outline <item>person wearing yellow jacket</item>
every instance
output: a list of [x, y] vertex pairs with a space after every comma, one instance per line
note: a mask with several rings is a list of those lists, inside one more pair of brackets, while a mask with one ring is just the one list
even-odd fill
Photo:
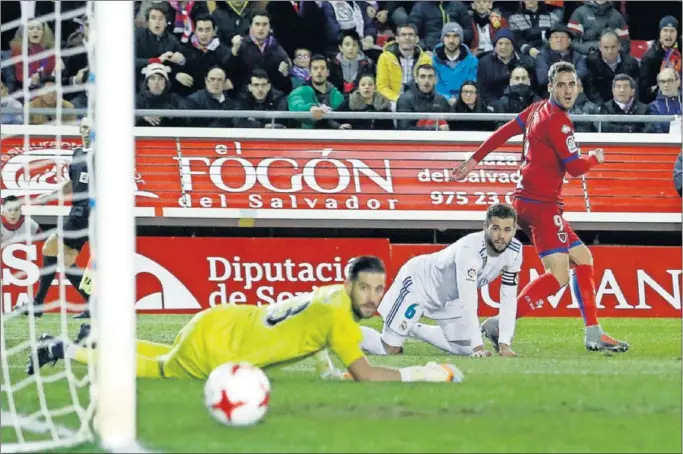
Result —
[[414, 84], [414, 70], [422, 64], [431, 64], [432, 56], [424, 51], [416, 44], [418, 40], [417, 31], [414, 25], [410, 24], [398, 25], [396, 41], [388, 42], [384, 47], [377, 64], [377, 90], [385, 97], [391, 101], [394, 107], [400, 95]]

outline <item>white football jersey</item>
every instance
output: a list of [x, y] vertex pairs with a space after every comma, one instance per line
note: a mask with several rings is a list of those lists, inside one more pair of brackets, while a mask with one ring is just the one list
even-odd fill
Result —
[[407, 274], [411, 275], [415, 283], [414, 290], [423, 294], [423, 306], [427, 315], [437, 315], [445, 309], [446, 305], [459, 299], [459, 294], [457, 281], [460, 273], [467, 281], [476, 281], [477, 288], [481, 288], [502, 275], [503, 280], [515, 280], [521, 268], [522, 262], [522, 243], [514, 238], [507, 249], [501, 254], [494, 256], [488, 254], [485, 242], [484, 230], [468, 235], [440, 251], [415, 257], [405, 264]]
[[0, 243], [4, 246], [15, 243], [25, 242], [30, 238], [34, 238], [40, 229], [39, 224], [32, 218], [27, 218], [22, 216], [16, 224], [8, 224], [3, 217], [0, 230], [1, 232]]

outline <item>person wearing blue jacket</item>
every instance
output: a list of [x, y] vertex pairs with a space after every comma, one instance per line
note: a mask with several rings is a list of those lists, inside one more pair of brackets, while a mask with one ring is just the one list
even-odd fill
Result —
[[475, 80], [477, 75], [478, 59], [470, 53], [469, 49], [463, 43], [464, 31], [458, 23], [451, 22], [444, 25], [441, 35], [441, 43], [436, 46], [432, 58], [437, 77], [436, 92], [447, 98], [451, 107], [458, 98], [460, 90], [464, 82], [468, 80]]
[[[682, 115], [680, 87], [681, 83], [680, 75], [671, 68], [665, 68], [657, 75], [657, 81], [659, 89], [656, 99], [649, 104], [648, 114], [653, 115]], [[646, 131], [652, 133], [669, 133], [670, 127], [670, 122], [648, 123]]]

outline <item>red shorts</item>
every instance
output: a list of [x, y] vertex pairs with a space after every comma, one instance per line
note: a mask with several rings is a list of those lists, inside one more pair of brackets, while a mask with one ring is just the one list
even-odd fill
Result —
[[569, 249], [582, 243], [567, 221], [562, 216], [562, 211], [556, 203], [538, 202], [527, 199], [514, 198], [513, 205], [518, 215], [518, 224], [533, 242], [540, 258], [555, 253], [567, 253]]

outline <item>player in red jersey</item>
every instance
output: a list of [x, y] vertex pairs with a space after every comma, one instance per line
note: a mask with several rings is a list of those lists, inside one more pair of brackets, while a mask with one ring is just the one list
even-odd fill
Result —
[[[546, 270], [544, 274], [528, 284], [518, 296], [517, 318], [541, 306], [546, 298], [556, 293], [570, 282], [570, 265], [574, 265], [574, 272], [571, 277], [572, 285], [586, 326], [585, 343], [587, 349], [593, 351], [626, 352], [630, 346], [605, 334], [598, 322], [593, 273], [593, 259], [590, 251], [582, 242], [563, 217], [563, 206], [561, 193], [565, 172], [574, 177], [583, 175], [604, 160], [603, 149], [590, 150], [587, 156], [582, 155], [575, 141], [573, 124], [567, 113], [573, 106], [578, 95], [576, 70], [572, 64], [565, 62], [557, 62], [550, 67], [548, 88], [551, 98], [533, 104], [499, 129], [477, 149], [472, 157], [454, 169], [453, 176], [456, 180], [462, 179], [488, 154], [516, 135], [524, 134], [521, 177], [513, 196], [513, 204], [518, 214], [518, 224], [533, 242]], [[493, 318], [484, 322], [482, 326], [485, 335], [497, 346], [497, 320]]]

